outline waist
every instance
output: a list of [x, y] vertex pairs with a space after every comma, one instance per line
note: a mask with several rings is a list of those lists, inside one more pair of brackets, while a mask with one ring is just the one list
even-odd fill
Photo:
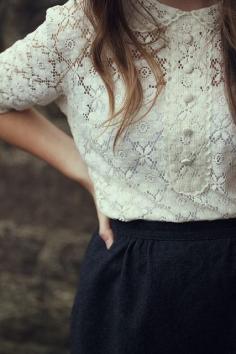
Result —
[[112, 230], [119, 235], [126, 234], [131, 237], [136, 237], [154, 239], [160, 239], [165, 240], [170, 239], [174, 240], [189, 239], [194, 239], [198, 240], [203, 239], [212, 239], [219, 238], [236, 237], [236, 218], [209, 220], [192, 221], [179, 223], [175, 222], [154, 220], [149, 220], [139, 219], [128, 221], [122, 221], [118, 219], [109, 218]]

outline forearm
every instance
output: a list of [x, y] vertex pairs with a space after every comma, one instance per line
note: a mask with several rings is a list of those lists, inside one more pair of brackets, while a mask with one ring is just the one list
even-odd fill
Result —
[[52, 123], [41, 114], [35, 110], [31, 109], [20, 112], [9, 112], [0, 115], [0, 139], [30, 153], [35, 156], [45, 161], [68, 177], [81, 183], [87, 190], [91, 192], [92, 184], [88, 174], [87, 166], [82, 159], [73, 139]]

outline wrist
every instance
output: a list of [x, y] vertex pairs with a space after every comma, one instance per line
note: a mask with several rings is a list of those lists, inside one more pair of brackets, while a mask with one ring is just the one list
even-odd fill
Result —
[[78, 182], [94, 197], [95, 193], [94, 191], [94, 187], [92, 182], [90, 178], [86, 179], [83, 179]]

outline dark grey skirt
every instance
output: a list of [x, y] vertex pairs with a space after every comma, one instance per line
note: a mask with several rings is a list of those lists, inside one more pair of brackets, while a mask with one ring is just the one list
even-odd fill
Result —
[[72, 354], [236, 354], [236, 218], [228, 219], [193, 221], [182, 223], [142, 220], [134, 220], [126, 222], [110, 218], [111, 225], [116, 240], [108, 250], [97, 229], [93, 232], [84, 256], [79, 276], [79, 280], [71, 315], [70, 345]]

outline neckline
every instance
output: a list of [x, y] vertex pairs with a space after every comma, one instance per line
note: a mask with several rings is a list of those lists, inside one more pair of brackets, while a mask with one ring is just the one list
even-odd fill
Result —
[[[155, 30], [157, 21], [161, 25], [165, 27], [172, 23], [176, 21], [181, 17], [185, 17], [185, 20], [192, 24], [193, 23], [192, 19], [195, 18], [197, 22], [204, 26], [208, 30], [215, 30], [218, 24], [220, 3], [220, 0], [213, 4], [208, 6], [192, 10], [183, 10], [163, 3], [157, 0], [131, 0], [123, 2], [128, 5], [127, 11], [129, 20], [131, 18], [130, 24], [130, 28], [135, 31], [147, 33], [148, 32]], [[134, 7], [129, 10], [128, 2], [130, 4], [134, 3]], [[139, 13], [134, 9], [138, 8]]]
[[[159, 8], [170, 13], [178, 13], [186, 15], [199, 14], [206, 14], [212, 11], [213, 10], [217, 9], [219, 5], [219, 1], [211, 5], [196, 9], [190, 10], [185, 10], [172, 6], [166, 4], [161, 2], [162, 1], [155, 0]], [[153, 4], [153, 0], [144, 0], [143, 3], [146, 3]]]

